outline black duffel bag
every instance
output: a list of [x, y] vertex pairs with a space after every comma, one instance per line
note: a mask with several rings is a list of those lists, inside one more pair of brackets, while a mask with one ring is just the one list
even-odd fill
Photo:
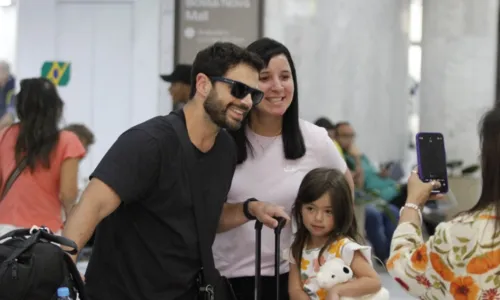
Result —
[[[54, 235], [46, 228], [33, 227], [32, 229], [22, 229], [14, 230], [0, 237], [0, 300], [57, 300], [57, 289], [61, 287], [69, 288], [71, 299], [77, 299], [77, 294], [81, 300], [87, 300], [84, 291], [84, 285], [81, 276], [69, 254], [77, 254], [77, 245], [72, 241], [60, 236]], [[72, 249], [66, 252], [59, 246], [65, 246]]]

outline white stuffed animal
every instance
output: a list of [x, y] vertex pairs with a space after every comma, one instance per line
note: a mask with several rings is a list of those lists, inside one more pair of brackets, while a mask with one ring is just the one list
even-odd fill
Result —
[[[317, 281], [319, 286], [325, 290], [329, 290], [337, 284], [343, 283], [348, 281], [353, 278], [353, 273], [350, 267], [346, 265], [342, 259], [334, 258], [330, 259], [321, 266], [319, 271], [316, 276]], [[389, 294], [388, 290], [382, 287], [377, 293], [360, 297], [353, 298], [349, 297], [342, 297], [341, 300], [389, 300]]]

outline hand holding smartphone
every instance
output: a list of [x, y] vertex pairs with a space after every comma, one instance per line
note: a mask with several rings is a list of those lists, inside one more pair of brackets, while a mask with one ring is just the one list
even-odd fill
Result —
[[421, 132], [416, 135], [416, 144], [418, 167], [418, 173], [421, 180], [427, 182], [434, 180], [438, 181], [441, 186], [437, 189], [432, 191], [433, 194], [443, 194], [448, 192], [448, 182], [446, 160], [446, 155], [443, 135], [439, 133]]

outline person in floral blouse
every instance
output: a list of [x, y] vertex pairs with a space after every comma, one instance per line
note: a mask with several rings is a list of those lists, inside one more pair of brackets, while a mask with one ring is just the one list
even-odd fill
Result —
[[484, 115], [481, 125], [481, 132], [482, 192], [476, 205], [470, 210], [460, 214], [451, 221], [441, 223], [427, 242], [423, 242], [421, 227], [421, 213], [415, 205], [421, 208], [430, 197], [430, 191], [439, 183], [423, 183], [414, 170], [409, 180], [407, 201], [401, 212], [401, 217], [391, 243], [391, 254], [386, 266], [390, 274], [400, 285], [412, 295], [424, 299], [440, 300], [453, 299], [478, 299], [487, 300], [500, 299], [500, 132], [500, 108], [495, 108]]

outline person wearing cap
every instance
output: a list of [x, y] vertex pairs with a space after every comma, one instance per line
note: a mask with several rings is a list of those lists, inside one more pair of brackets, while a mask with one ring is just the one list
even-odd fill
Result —
[[184, 64], [180, 64], [175, 67], [174, 71], [170, 74], [160, 76], [165, 81], [170, 83], [169, 92], [171, 95], [174, 107], [174, 111], [176, 109], [182, 108], [189, 98], [190, 89], [190, 85], [191, 65]]

